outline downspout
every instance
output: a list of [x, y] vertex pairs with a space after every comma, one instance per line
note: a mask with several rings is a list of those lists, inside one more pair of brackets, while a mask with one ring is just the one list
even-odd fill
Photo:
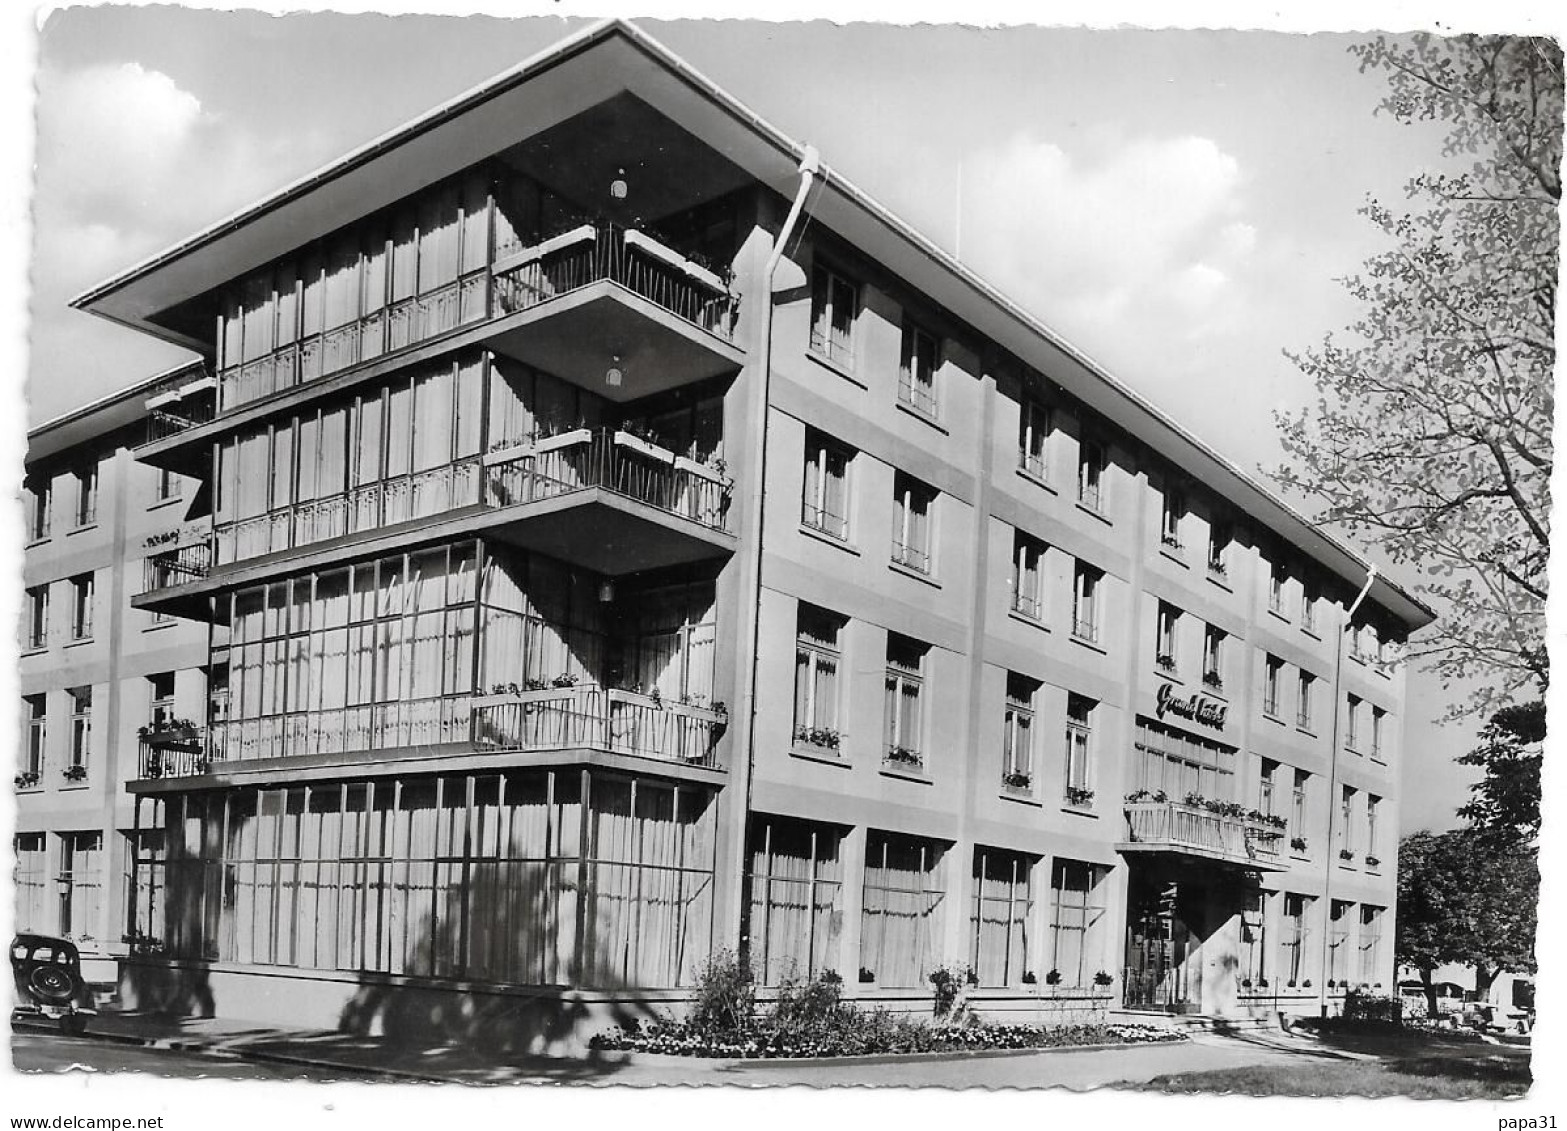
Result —
[[[760, 322], [757, 338], [756, 364], [758, 371], [749, 431], [754, 443], [755, 457], [751, 469], [756, 499], [750, 510], [745, 535], [748, 569], [742, 592], [750, 594], [751, 608], [747, 618], [743, 655], [748, 657], [738, 715], [745, 725], [745, 757], [744, 808], [736, 831], [733, 874], [739, 883], [743, 881], [747, 821], [752, 808], [754, 757], [756, 734], [756, 691], [759, 675], [760, 606], [762, 595], [761, 563], [762, 559], [767, 461], [767, 428], [770, 388], [774, 277], [787, 245], [798, 224], [814, 182], [821, 173], [820, 156], [814, 146], [805, 145], [799, 166], [800, 183], [792, 205], [762, 271]], [[739, 886], [736, 890], [737, 912], [742, 913]]]
[[1336, 846], [1334, 822], [1338, 807], [1338, 788], [1337, 773], [1340, 751], [1340, 709], [1345, 697], [1341, 685], [1345, 635], [1353, 629], [1353, 617], [1368, 593], [1377, 575], [1377, 565], [1370, 564], [1364, 585], [1347, 611], [1336, 636], [1335, 665], [1332, 691], [1334, 698], [1330, 747], [1330, 768], [1327, 799], [1328, 822], [1326, 835], [1323, 904], [1324, 925], [1321, 952], [1322, 960], [1318, 979], [1320, 1016], [1328, 1017], [1328, 974], [1332, 916], [1332, 881], [1335, 870]]

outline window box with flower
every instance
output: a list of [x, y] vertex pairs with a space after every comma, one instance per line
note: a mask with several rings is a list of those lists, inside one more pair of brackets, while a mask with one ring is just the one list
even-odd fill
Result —
[[15, 786], [19, 789], [35, 788], [39, 783], [40, 779], [40, 773], [35, 770], [25, 770], [15, 775]]
[[1002, 784], [1005, 789], [1012, 792], [1025, 793], [1031, 791], [1032, 779], [1031, 774], [1021, 771], [1012, 771], [1002, 774]]
[[887, 750], [884, 760], [890, 766], [904, 767], [916, 770], [922, 769], [924, 764], [922, 755], [917, 751], [906, 746], [898, 745], [891, 745]]
[[1065, 792], [1065, 799], [1067, 804], [1074, 807], [1083, 808], [1090, 806], [1095, 795], [1094, 790], [1083, 787], [1067, 786]]
[[75, 782], [84, 781], [88, 775], [88, 770], [86, 764], [73, 764], [64, 768], [62, 772], [65, 780]]

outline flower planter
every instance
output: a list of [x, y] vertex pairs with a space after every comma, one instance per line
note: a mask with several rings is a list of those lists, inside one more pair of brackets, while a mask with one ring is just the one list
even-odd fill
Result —
[[679, 471], [683, 471], [722, 486], [726, 481], [725, 475], [720, 471], [700, 461], [684, 456], [675, 456], [674, 461], [674, 467]]
[[613, 442], [618, 446], [624, 447], [641, 454], [652, 460], [673, 465], [676, 457], [673, 452], [623, 430], [617, 430], [613, 435]]

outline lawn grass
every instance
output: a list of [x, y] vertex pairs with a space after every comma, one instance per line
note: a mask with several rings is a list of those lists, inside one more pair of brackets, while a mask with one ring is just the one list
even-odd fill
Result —
[[1408, 1042], [1374, 1059], [1303, 1058], [1289, 1065], [1260, 1066], [1166, 1075], [1149, 1081], [1144, 1088], [1175, 1093], [1214, 1092], [1267, 1096], [1401, 1096], [1410, 1098], [1447, 1100], [1515, 1098], [1526, 1093], [1531, 1082], [1529, 1050], [1481, 1044], [1460, 1049], [1449, 1045]]

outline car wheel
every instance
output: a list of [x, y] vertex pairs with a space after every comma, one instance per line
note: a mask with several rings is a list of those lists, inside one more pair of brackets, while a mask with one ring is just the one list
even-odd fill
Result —
[[1521, 1035], [1527, 1035], [1529, 1031], [1529, 1026], [1527, 1020], [1519, 1020], [1516, 1025], [1516, 1031]]

